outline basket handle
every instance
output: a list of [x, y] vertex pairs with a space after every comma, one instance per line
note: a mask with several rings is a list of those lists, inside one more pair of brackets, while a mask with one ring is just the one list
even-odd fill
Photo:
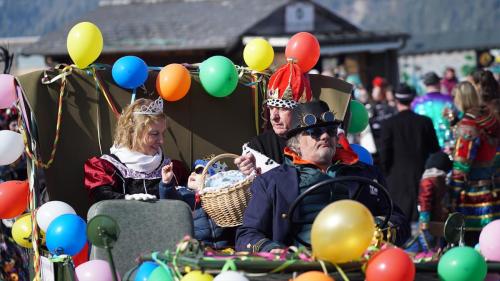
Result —
[[200, 191], [204, 189], [205, 187], [205, 182], [206, 174], [208, 173], [208, 169], [218, 160], [225, 158], [233, 158], [235, 159], [241, 156], [239, 155], [238, 155], [230, 153], [223, 153], [225, 154], [221, 154], [214, 157], [206, 164], [202, 172], [201, 176], [202, 182], [200, 187]]

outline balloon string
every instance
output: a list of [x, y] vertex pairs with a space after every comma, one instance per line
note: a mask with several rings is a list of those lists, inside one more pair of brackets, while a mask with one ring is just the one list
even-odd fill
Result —
[[136, 88], [134, 88], [132, 94], [131, 99], [131, 103], [130, 101], [131, 104], [135, 101], [136, 97]]
[[[342, 269], [343, 268], [339, 267], [336, 263], [333, 263], [333, 264], [335, 267], [337, 271], [340, 274], [344, 281], [349, 281], [349, 279]], [[326, 269], [326, 265], [325, 267], [324, 262], [320, 260], [320, 264], [322, 265], [324, 272]]]
[[40, 257], [38, 241], [39, 237], [38, 236], [38, 228], [36, 218], [36, 198], [34, 189], [31, 184], [30, 189], [29, 198], [31, 214], [32, 230], [32, 247], [34, 251], [33, 262], [35, 275], [33, 280], [35, 281], [39, 281], [40, 279], [40, 272], [41, 274], [40, 265]]
[[[259, 132], [259, 112], [258, 97], [259, 87], [257, 86], [258, 87], [254, 87], [252, 91], [254, 104], [253, 103], [254, 111], [254, 118], [256, 133], [258, 136]], [[256, 76], [252, 75], [252, 79], [255, 80]]]
[[171, 271], [167, 264], [166, 264], [157, 257], [158, 256], [158, 252], [154, 252], [153, 254], [152, 252], [152, 259], [164, 269], [170, 277], [174, 278], [176, 276], [173, 276]]
[[271, 274], [283, 271], [285, 269], [297, 262], [297, 260], [286, 260], [284, 263], [276, 268], [269, 272], [269, 274]]
[[224, 272], [229, 270], [229, 269], [233, 271], [236, 271], [237, 269], [236, 265], [234, 261], [235, 260], [229, 259], [227, 259], [224, 265], [221, 270], [221, 272]]
[[34, 251], [33, 259], [34, 275], [34, 281], [40, 281], [40, 275], [41, 271], [40, 266], [40, 257], [38, 245], [38, 229], [36, 219], [36, 194], [34, 188], [34, 183], [35, 173], [34, 164], [32, 160], [32, 167], [31, 171], [30, 176], [31, 181], [27, 181], [30, 183], [29, 188], [29, 209], [32, 210], [31, 216], [32, 222], [32, 247]]
[[103, 94], [108, 104], [117, 119], [120, 115], [120, 114], [113, 103], [111, 99], [109, 94], [103, 86], [101, 82], [100, 76], [98, 74], [93, 67], [91, 68], [90, 68], [92, 75], [95, 81], [95, 82]]
[[97, 113], [96, 120], [96, 125], [98, 142], [99, 150], [101, 155], [103, 154], [102, 150], [101, 137], [101, 130], [100, 126], [101, 122], [100, 114], [100, 110], [99, 106], [100, 102], [100, 98], [98, 85], [96, 82], [95, 88], [97, 95], [97, 100], [96, 115]]
[[[174, 273], [177, 277], [177, 278], [181, 279], [182, 278], [182, 274], [181, 274], [177, 264], [177, 260], [178, 256], [180, 253], [181, 249], [180, 245], [179, 245], [176, 250], [176, 252], [174, 256], [173, 255], [172, 264], [174, 269]], [[169, 251], [167, 250], [165, 254], [167, 255]]]
[[[24, 91], [20, 86], [16, 86], [17, 91], [18, 103], [18, 107], [20, 108], [20, 112], [23, 114], [20, 114], [20, 119], [21, 117], [24, 122], [25, 126], [28, 132], [28, 134], [31, 134], [30, 123], [29, 121], [28, 123], [27, 110], [26, 112], [25, 100], [26, 100]], [[20, 126], [18, 127], [21, 127], [21, 123], [19, 124]], [[19, 84], [19, 82], [16, 83]]]
[[[60, 136], [60, 128], [62, 117], [62, 104], [63, 100], [62, 99], [65, 91], [66, 81], [66, 76], [61, 76], [62, 78], [59, 94], [58, 103], [58, 107], [55, 136], [49, 161], [47, 163], [43, 163], [43, 161], [38, 159], [34, 155], [30, 150], [27, 141], [27, 136], [25, 131], [23, 129], [23, 139], [25, 146], [25, 151], [27, 155], [30, 159], [34, 160], [35, 165], [46, 169], [50, 168], [55, 158], [56, 151]], [[52, 80], [57, 81], [52, 79]]]

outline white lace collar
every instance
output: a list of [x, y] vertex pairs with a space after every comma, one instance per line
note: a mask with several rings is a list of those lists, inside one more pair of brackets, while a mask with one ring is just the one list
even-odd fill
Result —
[[161, 150], [153, 156], [144, 154], [136, 151], [133, 151], [125, 147], [120, 147], [112, 146], [110, 149], [110, 153], [113, 154], [119, 158], [119, 160], [129, 168], [136, 171], [144, 173], [151, 173], [160, 166], [162, 159], [162, 152]]

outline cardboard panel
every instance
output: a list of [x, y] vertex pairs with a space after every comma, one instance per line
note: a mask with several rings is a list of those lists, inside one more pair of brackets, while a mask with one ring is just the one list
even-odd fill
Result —
[[328, 104], [330, 108], [335, 114], [336, 119], [343, 121], [348, 121], [346, 120], [349, 116], [347, 114], [349, 102], [351, 97], [351, 93], [353, 89], [353, 85], [342, 80], [332, 77], [328, 76], [318, 75], [313, 74], [309, 75], [310, 79], [313, 96], [320, 99], [324, 101]]

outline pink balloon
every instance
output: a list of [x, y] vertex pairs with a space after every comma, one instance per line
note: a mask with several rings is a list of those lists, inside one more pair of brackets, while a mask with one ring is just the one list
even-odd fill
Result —
[[[110, 266], [108, 262], [104, 260], [91, 260], [80, 265], [75, 268], [76, 276], [79, 281], [113, 281], [111, 270]], [[121, 280], [120, 275], [116, 272], [117, 280], [119, 281]]]
[[17, 99], [14, 80], [14, 76], [7, 74], [0, 74], [0, 109], [10, 108], [14, 103]]
[[480, 250], [481, 254], [489, 261], [495, 261], [500, 262], [500, 220], [494, 220], [485, 226], [481, 231], [479, 240]]

